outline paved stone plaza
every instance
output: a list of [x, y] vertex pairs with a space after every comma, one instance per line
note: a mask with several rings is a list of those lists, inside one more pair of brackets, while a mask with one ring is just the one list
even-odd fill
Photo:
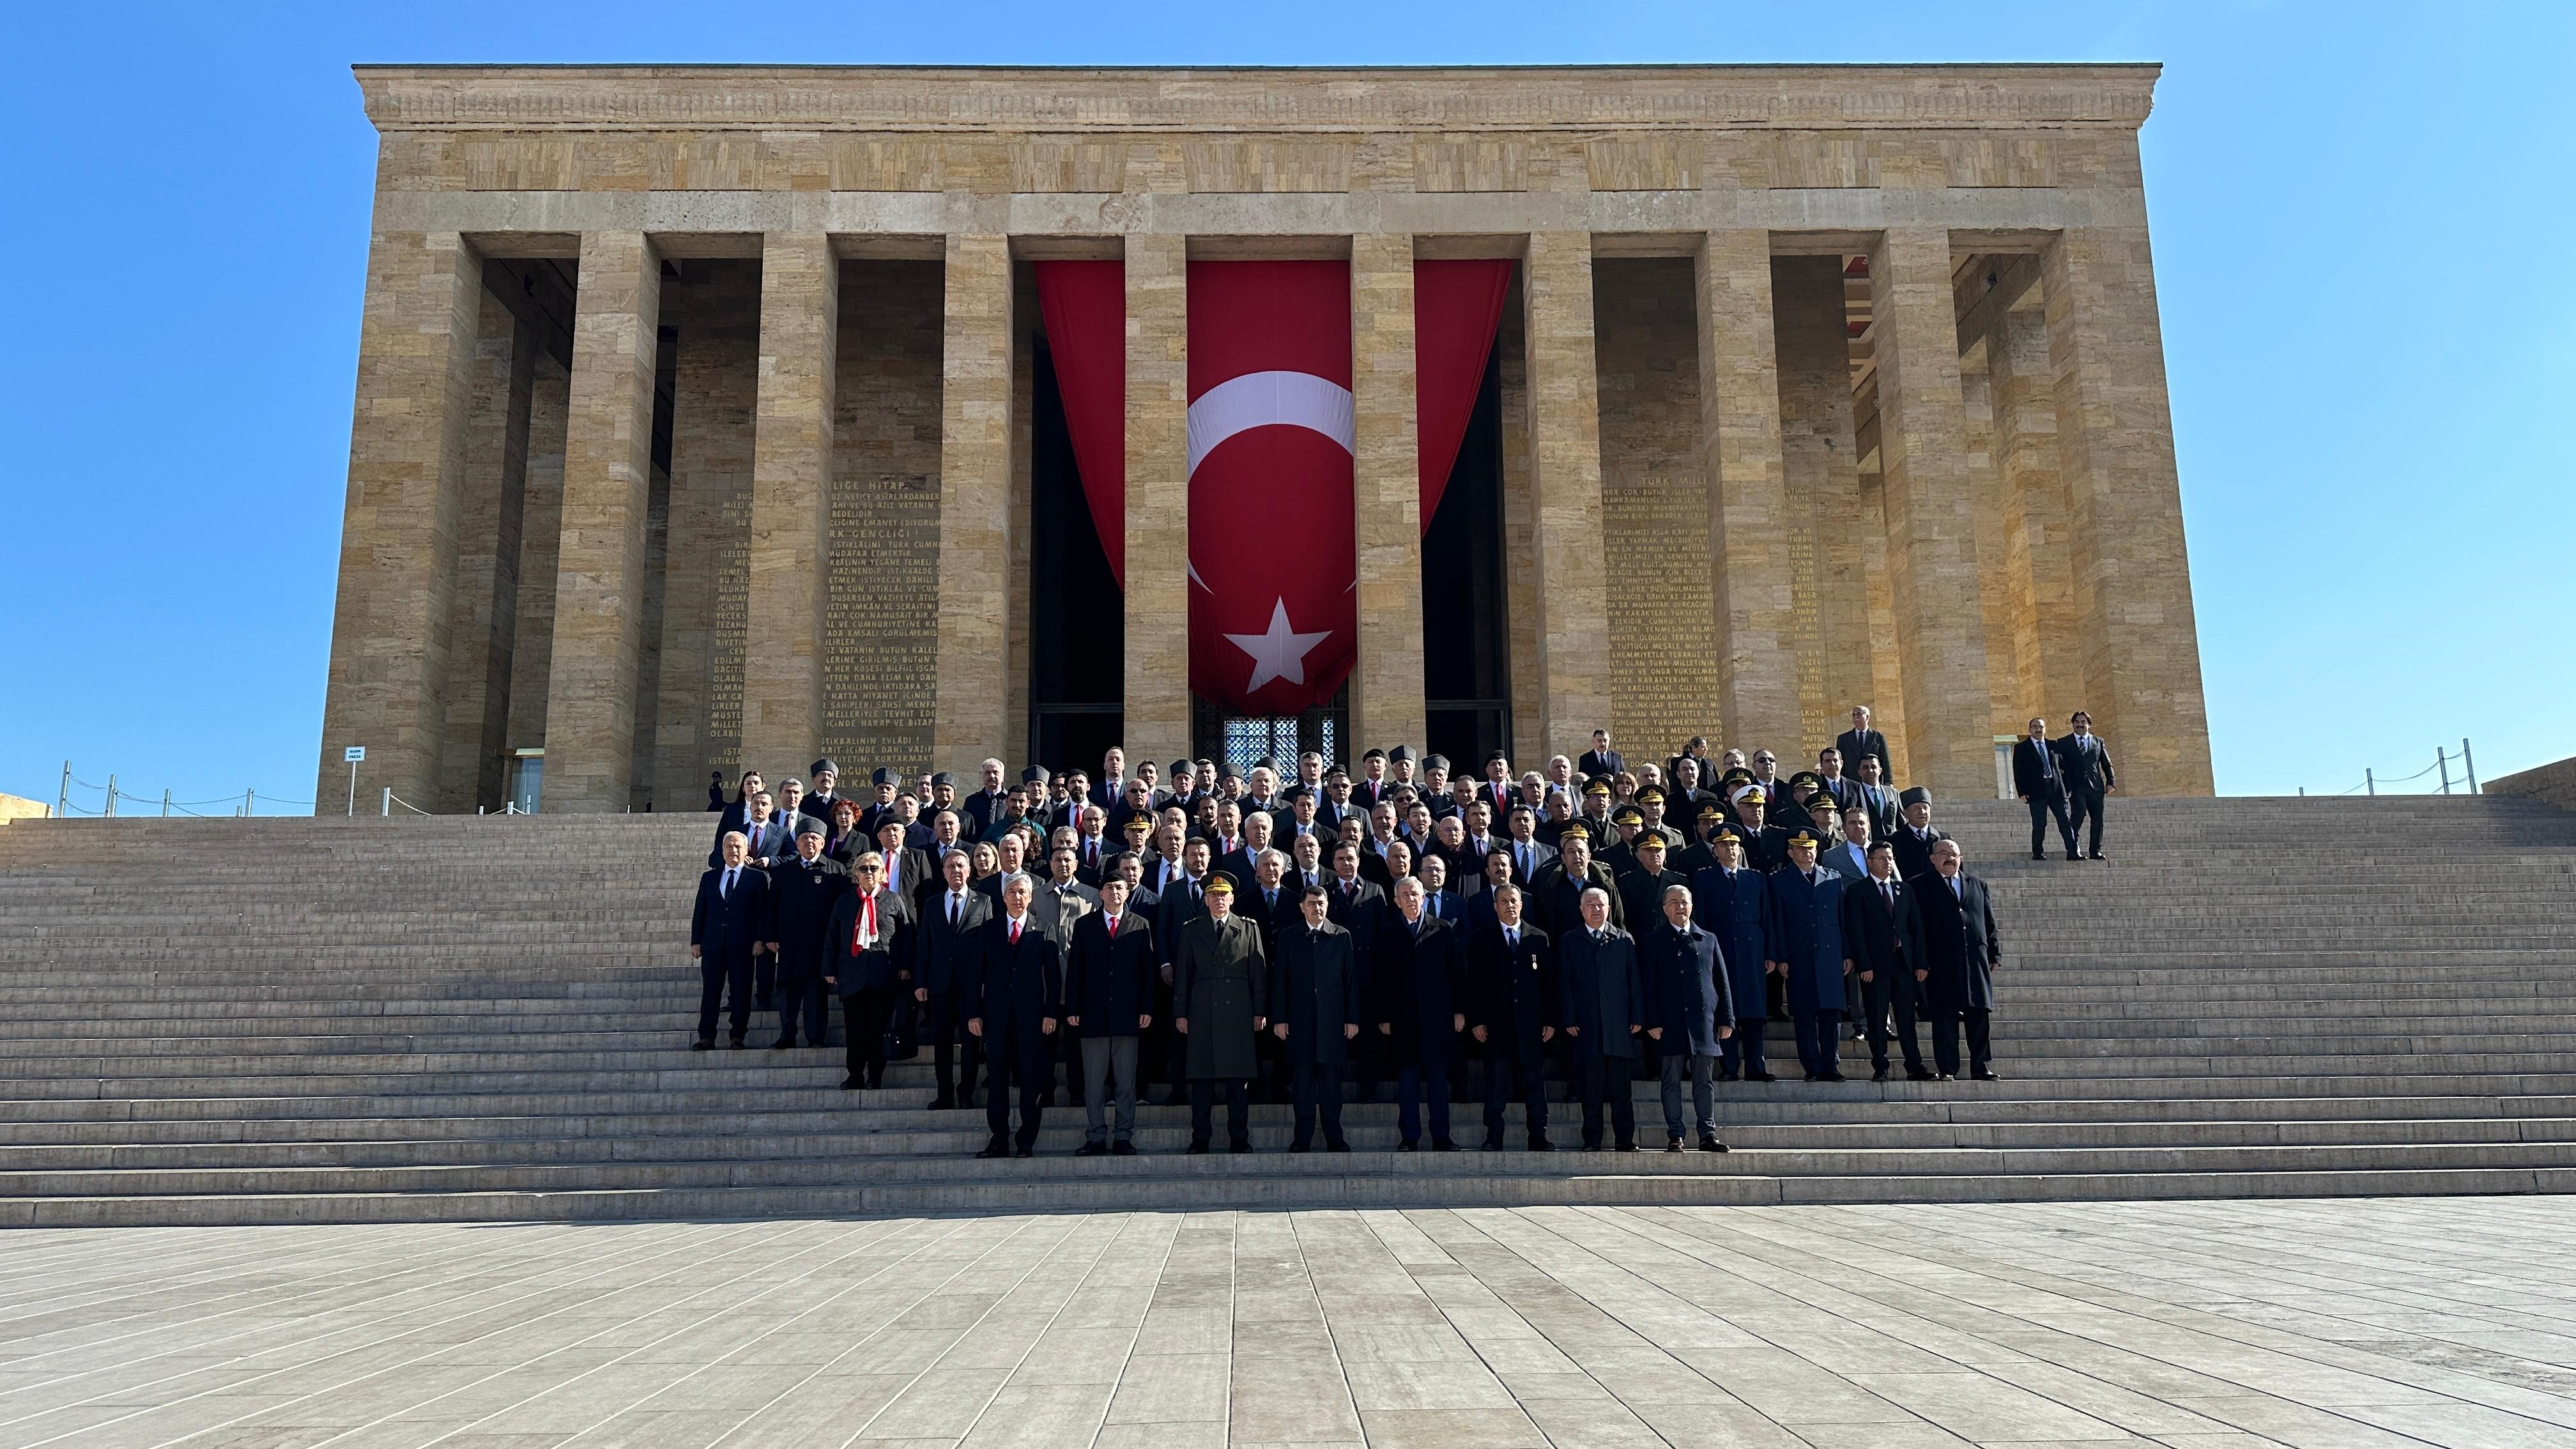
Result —
[[2576, 1202], [2563, 1197], [2063, 1205], [1063, 1215], [720, 1223], [25, 1231], [0, 1242], [8, 1363], [0, 1378], [0, 1442], [22, 1446], [960, 1445], [1869, 1446], [2094, 1444], [2516, 1447], [2576, 1443]]

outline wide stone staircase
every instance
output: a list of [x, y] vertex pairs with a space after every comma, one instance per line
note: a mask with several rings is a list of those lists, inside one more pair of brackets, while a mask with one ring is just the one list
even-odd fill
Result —
[[[2020, 806], [1983, 801], [1942, 811], [1996, 891], [2006, 953], [1995, 1031], [2001, 1082], [1723, 1085], [1726, 1155], [1664, 1155], [1654, 1088], [1637, 1089], [1645, 1153], [1396, 1153], [1390, 1104], [1351, 1107], [1353, 1155], [1287, 1155], [1288, 1109], [1257, 1108], [1257, 1155], [1185, 1156], [1186, 1111], [1143, 1108], [1137, 1158], [1076, 1159], [1082, 1113], [1058, 1106], [1032, 1160], [983, 1161], [980, 1111], [929, 1112], [926, 1065], [896, 1066], [884, 1091], [842, 1092], [839, 1050], [766, 1051], [775, 1018], [756, 1021], [750, 1051], [690, 1053], [697, 972], [685, 955], [687, 905], [711, 832], [709, 816], [53, 821], [0, 825], [0, 1222], [19, 1225], [700, 1217], [1042, 1209], [1868, 1201], [2552, 1191], [2576, 1187], [2576, 817], [2509, 797], [2114, 801], [2110, 863], [2030, 862]], [[1458, 1137], [1480, 1140], [1479, 1107], [1459, 1104]], [[1774, 1058], [1795, 1057], [1775, 1023]]]

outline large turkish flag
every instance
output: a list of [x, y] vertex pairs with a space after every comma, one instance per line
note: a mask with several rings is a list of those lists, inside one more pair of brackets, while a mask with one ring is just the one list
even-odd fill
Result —
[[[1194, 692], [1242, 715], [1289, 714], [1332, 699], [1354, 663], [1356, 639], [1349, 271], [1343, 261], [1207, 261], [1188, 264], [1190, 682]], [[1117, 261], [1041, 261], [1036, 278], [1059, 387], [1086, 497], [1113, 573], [1125, 585], [1124, 276]], [[1498, 260], [1416, 262], [1416, 371], [1422, 527], [1428, 528], [1480, 387], [1513, 264]], [[1170, 669], [1177, 661], [1130, 658], [1130, 668]]]
[[1202, 261], [1188, 268], [1190, 667], [1193, 690], [1235, 713], [1289, 715], [1331, 700], [1354, 663], [1356, 646], [1352, 372], [1349, 267], [1344, 261]]

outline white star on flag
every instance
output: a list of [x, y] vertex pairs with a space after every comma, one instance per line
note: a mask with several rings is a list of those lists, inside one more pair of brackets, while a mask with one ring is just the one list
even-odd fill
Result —
[[1255, 663], [1246, 694], [1256, 692], [1273, 680], [1284, 678], [1292, 683], [1304, 685], [1303, 658], [1328, 637], [1331, 630], [1311, 633], [1295, 633], [1285, 609], [1284, 597], [1275, 601], [1274, 613], [1266, 634], [1226, 634], [1227, 639], [1250, 656]]

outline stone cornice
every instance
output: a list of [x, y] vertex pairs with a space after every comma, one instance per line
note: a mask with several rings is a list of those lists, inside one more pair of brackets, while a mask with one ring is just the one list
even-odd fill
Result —
[[690, 66], [356, 66], [368, 116], [380, 131], [722, 129], [924, 132], [1216, 132], [1311, 133], [1762, 129], [2115, 127], [2134, 131], [2149, 115], [2160, 65], [2144, 64], [1335, 68], [1169, 68]]

